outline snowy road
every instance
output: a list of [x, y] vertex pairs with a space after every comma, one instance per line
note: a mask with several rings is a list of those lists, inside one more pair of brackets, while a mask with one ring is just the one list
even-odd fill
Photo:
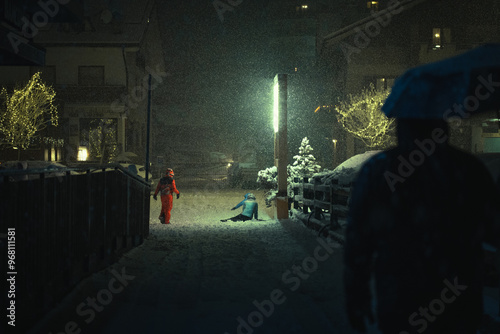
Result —
[[119, 262], [85, 280], [33, 332], [40, 333], [71, 333], [81, 329], [81, 333], [221, 333], [301, 333], [306, 334], [317, 333], [350, 334], [343, 308], [342, 273], [342, 248], [333, 242], [320, 239], [300, 223], [293, 221], [278, 222], [269, 218], [266, 214], [262, 193], [256, 192], [259, 202], [261, 221], [223, 223], [218, 220], [235, 215], [240, 211], [229, 210], [242, 199], [244, 191], [213, 190], [183, 191], [180, 186], [181, 198], [175, 201], [170, 225], [161, 225], [157, 219], [161, 204], [152, 200], [150, 236], [141, 246], [125, 254]]

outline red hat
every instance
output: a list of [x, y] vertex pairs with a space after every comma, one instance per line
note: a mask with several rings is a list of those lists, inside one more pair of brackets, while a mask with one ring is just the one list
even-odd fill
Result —
[[174, 177], [172, 176], [174, 176], [174, 172], [173, 169], [169, 168], [168, 167], [165, 173], [165, 175], [170, 176]]

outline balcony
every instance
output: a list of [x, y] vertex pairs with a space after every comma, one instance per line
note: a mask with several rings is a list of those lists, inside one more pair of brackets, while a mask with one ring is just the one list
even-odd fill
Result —
[[58, 84], [55, 88], [57, 93], [56, 98], [59, 102], [65, 103], [88, 104], [110, 104], [128, 93], [125, 86], [90, 86], [68, 85], [62, 85]]

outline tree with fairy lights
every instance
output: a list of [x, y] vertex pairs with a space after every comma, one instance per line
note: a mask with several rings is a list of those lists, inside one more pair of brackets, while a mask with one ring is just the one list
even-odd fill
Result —
[[113, 119], [96, 119], [91, 122], [91, 127], [89, 133], [89, 143], [90, 153], [91, 157], [99, 159], [101, 163], [108, 162], [116, 156], [118, 148], [117, 144], [116, 135], [115, 123]]
[[10, 94], [5, 87], [0, 90], [0, 134], [2, 138], [2, 144], [10, 148], [18, 149], [18, 160], [20, 157], [21, 149], [25, 150], [32, 144], [38, 133], [49, 125], [58, 126], [58, 117], [57, 108], [54, 103], [56, 93], [52, 87], [43, 83], [40, 77], [40, 71], [33, 75], [29, 81], [24, 87], [16, 89]]
[[361, 140], [370, 148], [376, 148], [383, 149], [395, 144], [395, 120], [387, 118], [381, 110], [383, 104], [390, 93], [390, 89], [376, 89], [372, 83], [368, 88], [363, 89], [360, 94], [354, 95], [350, 94], [346, 100], [340, 102], [335, 108], [338, 120], [345, 130]]

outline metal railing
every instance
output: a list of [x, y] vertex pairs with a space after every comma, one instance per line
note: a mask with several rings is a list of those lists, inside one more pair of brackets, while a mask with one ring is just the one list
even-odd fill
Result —
[[[17, 323], [17, 327], [23, 323], [27, 325], [44, 315], [80, 281], [85, 277], [111, 264], [124, 252], [142, 243], [149, 233], [150, 187], [142, 178], [132, 174], [120, 165], [107, 165], [98, 167], [31, 170], [0, 170], [0, 247], [3, 254], [7, 254], [7, 243], [11, 249], [12, 244], [7, 242], [7, 231], [15, 231], [15, 259], [13, 267], [3, 269], [2, 273], [15, 272], [15, 292], [16, 313], [22, 321]], [[4, 255], [1, 266], [6, 266], [7, 260]]]

